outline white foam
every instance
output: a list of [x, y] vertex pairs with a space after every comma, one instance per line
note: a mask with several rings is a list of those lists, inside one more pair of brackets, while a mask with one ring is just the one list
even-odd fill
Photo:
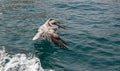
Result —
[[1, 51], [0, 49], [0, 71], [44, 71], [44, 70], [41, 66], [40, 60], [36, 57], [28, 57], [24, 54], [22, 54], [10, 55], [6, 53], [4, 47]]

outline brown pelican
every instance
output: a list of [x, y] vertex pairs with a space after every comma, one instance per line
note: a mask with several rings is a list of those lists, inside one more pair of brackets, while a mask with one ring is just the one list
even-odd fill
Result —
[[56, 20], [52, 19], [48, 19], [43, 25], [39, 27], [38, 31], [34, 37], [33, 36], [33, 40], [37, 40], [39, 38], [44, 38], [51, 42], [57, 46], [62, 48], [65, 47], [66, 47], [66, 42], [58, 36], [57, 31], [58, 27], [59, 28], [65, 29], [65, 27], [59, 24]]

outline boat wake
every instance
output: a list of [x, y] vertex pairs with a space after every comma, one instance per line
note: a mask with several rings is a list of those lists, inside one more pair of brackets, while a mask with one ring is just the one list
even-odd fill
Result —
[[29, 57], [25, 55], [27, 54], [20, 54], [10, 55], [7, 53], [6, 52], [4, 47], [1, 51], [0, 49], [0, 71], [44, 71], [44, 70], [41, 66], [40, 60], [36, 57], [35, 56], [33, 57]]

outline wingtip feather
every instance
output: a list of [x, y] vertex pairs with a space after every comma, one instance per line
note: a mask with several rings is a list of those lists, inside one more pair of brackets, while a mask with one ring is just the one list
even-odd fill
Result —
[[33, 37], [32, 41], [33, 39], [33, 41], [38, 39], [39, 37], [40, 39], [40, 33], [39, 32]]

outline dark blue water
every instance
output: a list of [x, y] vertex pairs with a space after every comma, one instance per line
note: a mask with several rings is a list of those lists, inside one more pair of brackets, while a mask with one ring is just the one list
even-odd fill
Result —
[[[41, 64], [44, 69], [52, 69], [56, 71], [120, 71], [120, 1], [118, 0], [46, 0], [0, 0], [0, 46], [4, 46], [6, 47], [6, 51], [10, 54], [23, 53], [27, 54], [31, 53], [37, 57], [41, 60]], [[32, 41], [33, 35], [37, 32], [38, 26], [42, 25], [48, 18], [53, 18], [61, 22], [61, 24], [66, 26], [67, 30], [59, 30], [60, 37], [61, 36], [69, 45], [68, 44], [69, 49], [67, 50], [61, 49], [55, 46], [47, 41], [44, 40]]]

